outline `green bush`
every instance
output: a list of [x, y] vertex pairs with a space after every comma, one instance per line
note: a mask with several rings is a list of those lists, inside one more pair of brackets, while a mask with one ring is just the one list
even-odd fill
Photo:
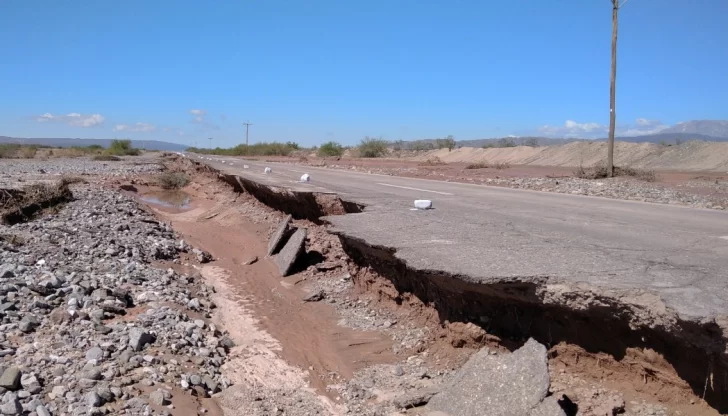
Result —
[[231, 156], [288, 156], [294, 151], [299, 149], [299, 145], [294, 142], [288, 142], [284, 143], [280, 142], [263, 142], [249, 145], [241, 144], [231, 148], [222, 148], [208, 149], [191, 147], [186, 150], [189, 152], [204, 154], [209, 154]]
[[387, 154], [387, 148], [388, 142], [380, 138], [379, 139], [375, 138], [365, 137], [360, 143], [358, 147], [360, 157], [368, 158], [372, 158], [381, 157]]
[[321, 145], [321, 146], [318, 150], [318, 155], [322, 157], [339, 157], [343, 155], [344, 149], [341, 144], [331, 141]]
[[189, 184], [190, 180], [188, 176], [183, 173], [177, 172], [166, 172], [159, 175], [157, 179], [159, 186], [165, 189], [179, 189], [184, 187]]
[[140, 154], [140, 150], [133, 147], [130, 140], [126, 139], [124, 140], [120, 140], [114, 139], [111, 143], [109, 147], [106, 151], [106, 154], [118, 156], [136, 156]]

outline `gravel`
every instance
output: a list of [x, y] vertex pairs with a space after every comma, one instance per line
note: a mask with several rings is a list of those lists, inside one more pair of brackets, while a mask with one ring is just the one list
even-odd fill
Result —
[[[161, 223], [125, 195], [92, 184], [72, 185], [74, 199], [55, 214], [11, 226], [0, 225], [0, 235], [18, 237], [0, 239], [0, 370], [1, 413], [11, 415], [33, 412], [38, 415], [127, 414], [155, 414], [149, 403], [167, 403], [172, 396], [157, 389], [150, 398], [139, 386], [150, 385], [184, 388], [191, 378], [195, 383], [195, 394], [206, 396], [229, 387], [232, 383], [219, 371], [232, 344], [226, 334], [207, 322], [215, 306], [211, 299], [214, 289], [205, 285], [199, 277], [153, 267], [152, 262], [176, 262], [181, 250], [191, 249], [179, 240], [168, 224]], [[46, 161], [10, 161], [4, 165], [3, 176], [31, 172], [41, 166], [46, 172], [109, 173], [113, 176], [156, 170], [156, 164], [113, 163], [114, 172], [107, 172], [103, 162], [50, 160]]]

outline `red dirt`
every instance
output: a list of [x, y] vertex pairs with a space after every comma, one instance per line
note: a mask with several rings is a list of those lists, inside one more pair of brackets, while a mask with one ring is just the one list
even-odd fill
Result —
[[[308, 276], [306, 272], [281, 280], [270, 259], [265, 258], [266, 246], [265, 242], [271, 227], [282, 215], [262, 206], [251, 200], [249, 196], [235, 194], [211, 176], [197, 175], [194, 183], [185, 189], [192, 197], [192, 208], [183, 212], [171, 212], [155, 208], [156, 214], [173, 225], [186, 241], [213, 254], [216, 266], [229, 271], [228, 282], [243, 307], [251, 311], [260, 319], [259, 326], [279, 341], [282, 347], [280, 354], [286, 361], [310, 372], [309, 382], [322, 394], [326, 394], [326, 385], [338, 381], [331, 378], [332, 373], [348, 379], [358, 369], [370, 364], [395, 362], [389, 339], [381, 334], [356, 331], [337, 325], [339, 318], [332, 307], [324, 303], [301, 303], [303, 292], [297, 284]], [[614, 390], [623, 393], [625, 401], [640, 400], [668, 407], [670, 414], [713, 415], [718, 414], [692, 392], [662, 357], [649, 350], [632, 350], [620, 362], [606, 355], [588, 353], [575, 346], [559, 344], [549, 350], [553, 385], [558, 387], [557, 393], [578, 396], [572, 381], [576, 379], [583, 380], [590, 388]], [[485, 346], [503, 352], [514, 349], [513, 343], [488, 334], [477, 326], [456, 322], [441, 322], [435, 309], [409, 294], [399, 294], [387, 279], [349, 263], [347, 268], [355, 278], [359, 299], [372, 299], [378, 307], [394, 313], [400, 321], [412, 322], [431, 329], [428, 344], [418, 348], [427, 351], [432, 367], [457, 368], [477, 349]], [[530, 166], [493, 171], [475, 172], [451, 164], [446, 166], [416, 167], [446, 174], [503, 175], [507, 170], [510, 175], [564, 175], [570, 173], [564, 168], [542, 168]], [[696, 179], [697, 174], [668, 173], [664, 181], [678, 184], [698, 180], [714, 181], [718, 176], [712, 174], [702, 175], [709, 179]], [[370, 166], [403, 166], [401, 161], [374, 160], [365, 162]], [[241, 264], [255, 255], [260, 261], [246, 267]], [[334, 247], [328, 257], [340, 256], [341, 247]], [[314, 224], [300, 222], [304, 226], [319, 231]], [[242, 216], [239, 208], [247, 211]]]
[[[302, 277], [297, 275], [282, 280], [272, 260], [266, 257], [266, 242], [272, 220], [255, 222], [235, 211], [237, 196], [214, 179], [198, 177], [198, 182], [184, 189], [192, 198], [191, 208], [181, 212], [164, 207], [153, 206], [157, 216], [170, 223], [186, 242], [209, 251], [214, 257], [214, 265], [229, 271], [228, 283], [234, 287], [235, 294], [229, 294], [244, 300], [239, 303], [260, 319], [259, 326], [282, 344], [281, 356], [288, 362], [310, 372], [310, 383], [322, 394], [326, 394], [325, 387], [333, 374], [349, 379], [357, 369], [369, 364], [392, 362], [395, 360], [391, 351], [391, 341], [381, 334], [356, 331], [336, 325], [339, 319], [332, 307], [324, 303], [303, 303], [301, 299], [305, 293], [296, 284]], [[280, 216], [261, 205], [262, 218]], [[259, 260], [251, 265], [242, 265], [255, 255]]]

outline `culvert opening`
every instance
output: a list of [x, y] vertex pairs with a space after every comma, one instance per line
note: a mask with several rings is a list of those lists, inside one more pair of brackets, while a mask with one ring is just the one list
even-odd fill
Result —
[[[347, 255], [362, 269], [369, 269], [382, 278], [389, 289], [381, 289], [382, 282], [377, 282], [369, 273], [353, 274], [354, 281], [361, 292], [376, 293], [382, 301], [402, 304], [414, 298], [424, 306], [434, 309], [435, 323], [444, 329], [448, 323], [457, 322], [475, 324], [489, 336], [494, 335], [502, 340], [501, 344], [512, 350], [518, 348], [530, 337], [552, 348], [552, 354], [559, 354], [559, 346], [565, 344], [578, 347], [590, 354], [609, 354], [621, 371], [630, 372], [650, 383], [663, 384], [673, 389], [692, 392], [720, 412], [728, 411], [728, 375], [725, 350], [726, 342], [718, 325], [713, 322], [703, 323], [677, 320], [670, 328], [662, 326], [635, 325], [634, 310], [614, 299], [592, 298], [580, 308], [543, 301], [543, 284], [517, 282], [511, 283], [481, 284], [468, 282], [459, 277], [430, 271], [413, 270], [395, 256], [393, 250], [383, 247], [373, 247], [358, 239], [337, 233]], [[649, 360], [650, 350], [662, 357], [658, 360]], [[475, 344], [483, 340], [473, 339]]]

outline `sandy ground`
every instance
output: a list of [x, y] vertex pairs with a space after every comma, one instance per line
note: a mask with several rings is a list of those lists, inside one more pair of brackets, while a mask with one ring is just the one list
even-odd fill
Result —
[[[309, 229], [308, 251], [323, 257], [310, 258], [298, 266], [294, 275], [281, 280], [271, 260], [265, 256], [267, 237], [283, 215], [264, 206], [247, 195], [237, 194], [210, 175], [198, 174], [185, 190], [187, 197], [178, 198], [162, 194], [155, 187], [136, 184], [136, 196], [144, 199], [159, 217], [169, 222], [187, 241], [212, 253], [214, 262], [197, 270], [217, 291], [217, 322], [229, 330], [236, 344], [232, 359], [223, 370], [236, 385], [214, 398], [225, 415], [303, 414], [399, 414], [377, 412], [382, 403], [398, 394], [404, 385], [424, 387], [444, 382], [480, 346], [469, 343], [475, 328], [440, 322], [432, 309], [413, 300], [399, 304], [389, 300], [387, 284], [368, 270], [359, 268], [347, 259], [338, 244], [321, 226], [301, 221], [296, 224]], [[550, 361], [553, 393], [566, 395], [579, 403], [579, 414], [598, 415], [605, 404], [623, 401], [626, 415], [713, 415], [717, 414], [676, 378], [658, 357], [651, 357], [651, 368], [634, 371], [634, 363], [644, 363], [639, 351], [621, 362], [587, 353], [574, 346], [561, 345], [550, 348]], [[509, 174], [518, 175], [544, 174], [568, 175], [568, 168], [514, 167]], [[392, 365], [401, 365], [409, 372], [429, 374], [415, 381], [398, 381], [392, 374]], [[300, 300], [310, 289], [326, 289], [327, 302], [305, 303]], [[368, 288], [349, 284], [346, 276], [353, 276], [355, 281], [369, 280], [379, 282]], [[495, 353], [508, 353], [508, 345], [493, 339], [490, 346]], [[375, 160], [370, 166], [403, 166], [401, 161]], [[437, 171], [457, 171], [456, 164], [427, 167]], [[679, 182], [691, 175], [676, 174], [671, 180]], [[367, 395], [357, 396], [357, 391], [373, 386]], [[484, 174], [502, 175], [503, 171], [495, 170]], [[419, 162], [404, 162], [418, 169]], [[420, 414], [420, 410], [412, 409], [406, 414]]]

